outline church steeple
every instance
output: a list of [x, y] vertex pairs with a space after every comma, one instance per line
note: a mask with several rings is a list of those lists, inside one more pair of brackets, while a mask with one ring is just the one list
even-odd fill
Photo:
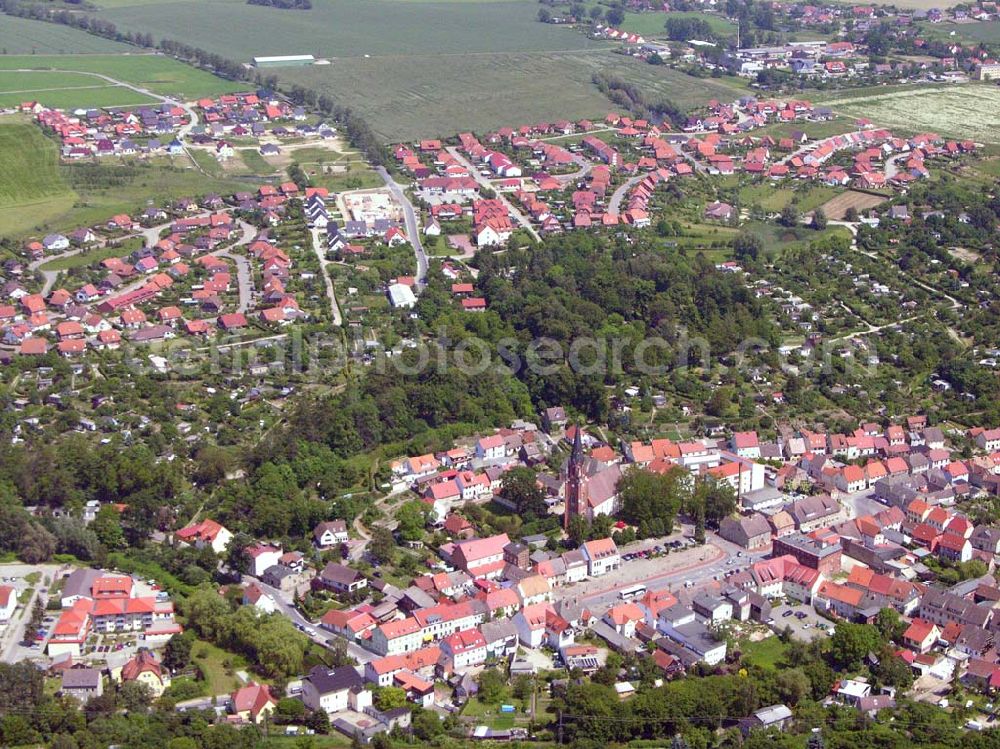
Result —
[[582, 439], [582, 428], [578, 425], [576, 425], [573, 445], [570, 460], [570, 472], [572, 472], [573, 465], [582, 463], [583, 456]]
[[564, 494], [565, 498], [564, 523], [564, 529], [568, 530], [571, 518], [582, 513], [584, 498], [586, 491], [584, 476], [584, 458], [582, 440], [582, 426], [578, 423], [573, 426], [575, 430], [573, 445], [566, 469], [566, 480]]

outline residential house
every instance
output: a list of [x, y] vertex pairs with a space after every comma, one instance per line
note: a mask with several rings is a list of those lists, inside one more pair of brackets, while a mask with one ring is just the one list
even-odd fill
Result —
[[342, 593], [352, 593], [367, 587], [368, 583], [367, 578], [355, 569], [330, 561], [324, 568], [316, 580], [316, 584], [334, 591]]
[[252, 681], [245, 686], [233, 692], [230, 696], [228, 707], [229, 711], [239, 722], [259, 724], [265, 721], [275, 711], [277, 704], [277, 699], [271, 695], [269, 687]]
[[84, 703], [93, 697], [100, 697], [103, 693], [103, 681], [101, 671], [95, 668], [79, 668], [75, 667], [63, 671], [61, 681], [60, 691], [63, 695], [73, 697]]
[[366, 689], [364, 680], [354, 667], [346, 666], [330, 669], [323, 666], [314, 666], [302, 681], [302, 700], [306, 707], [315, 711], [321, 710], [330, 715], [350, 709], [360, 713], [372, 705], [372, 692]]
[[581, 548], [588, 565], [588, 576], [597, 577], [618, 568], [622, 562], [615, 542], [610, 538], [586, 541]]
[[159, 698], [171, 683], [171, 678], [169, 670], [163, 666], [155, 654], [147, 648], [140, 648], [132, 658], [126, 662], [121, 671], [121, 682], [133, 682], [144, 684], [155, 698]]
[[313, 529], [313, 541], [317, 548], [323, 549], [327, 549], [340, 544], [346, 543], [349, 538], [345, 520], [333, 520], [320, 523]]

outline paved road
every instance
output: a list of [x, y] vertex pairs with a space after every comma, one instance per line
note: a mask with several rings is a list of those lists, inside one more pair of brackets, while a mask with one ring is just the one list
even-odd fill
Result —
[[314, 227], [310, 230], [312, 241], [312, 246], [320, 265], [326, 289], [327, 296], [329, 300], [331, 313], [334, 326], [342, 326], [342, 320], [341, 315], [335, 294], [335, 288], [327, 267], [329, 262], [326, 257], [326, 253], [322, 238], [323, 234], [320, 229]]
[[472, 177], [483, 187], [495, 193], [497, 197], [506, 207], [511, 217], [537, 241], [541, 242], [541, 237], [524, 214], [511, 204], [509, 200], [492, 185], [488, 179], [483, 176], [475, 166], [468, 161], [456, 147], [448, 147], [447, 150], [457, 161], [468, 169]]
[[42, 656], [43, 651], [41, 647], [35, 649], [21, 645], [36, 597], [40, 596], [44, 605], [48, 599], [47, 589], [44, 583], [46, 578], [51, 581], [63, 568], [59, 565], [35, 565], [11, 564], [0, 566], [0, 576], [18, 578], [11, 584], [19, 594], [30, 586], [23, 576], [36, 571], [42, 574], [42, 579], [35, 587], [29, 600], [19, 603], [11, 621], [6, 628], [0, 631], [0, 662], [13, 663]]
[[643, 180], [648, 175], [644, 174], [640, 174], [630, 178], [616, 189], [613, 193], [608, 203], [607, 210], [608, 213], [618, 215], [620, 212], [620, 207], [622, 202], [629, 190]]
[[854, 518], [866, 515], [873, 515], [887, 509], [887, 505], [881, 503], [874, 498], [874, 490], [863, 490], [865, 491], [849, 494], [842, 494], [839, 500], [847, 509], [849, 518]]
[[313, 629], [317, 633], [315, 636], [304, 633], [320, 646], [326, 647], [338, 641], [344, 642], [347, 646], [347, 651], [361, 666], [379, 656], [363, 648], [355, 642], [351, 642], [334, 634], [324, 631], [304, 617], [292, 604], [288, 599], [288, 594], [270, 586], [257, 579], [244, 574], [242, 583], [247, 584], [252, 581], [274, 600], [279, 610], [295, 624], [303, 628]]
[[414, 250], [417, 265], [416, 284], [415, 290], [418, 294], [425, 286], [428, 269], [428, 260], [421, 241], [421, 233], [416, 211], [401, 185], [397, 183], [383, 167], [377, 167], [376, 169], [390, 191], [403, 208], [408, 238]]
[[[619, 569], [605, 576], [557, 589], [555, 594], [558, 599], [573, 599], [585, 604], [596, 616], [600, 616], [607, 608], [620, 602], [618, 592], [621, 588], [643, 583], [650, 589], [669, 589], [676, 594], [686, 592], [690, 595], [702, 587], [714, 583], [738, 568], [742, 568], [767, 556], [769, 550], [750, 553], [710, 533], [706, 545], [681, 551], [673, 551], [665, 557], [624, 561]], [[666, 539], [654, 539], [620, 548], [623, 554], [662, 543]], [[675, 534], [668, 539], [682, 539], [681, 534]], [[684, 587], [687, 582], [693, 583], [690, 588]]]
[[246, 313], [252, 300], [253, 288], [252, 274], [248, 260], [246, 256], [232, 252], [235, 248], [249, 245], [256, 239], [257, 229], [245, 221], [239, 220], [239, 225], [242, 231], [240, 239], [232, 246], [224, 250], [211, 253], [221, 257], [232, 259], [236, 265], [239, 301], [237, 312]]
[[910, 154], [906, 153], [902, 153], [898, 154], [895, 154], [885, 161], [885, 174], [887, 179], [892, 179], [899, 173], [900, 169], [898, 162], [909, 158]]
[[593, 168], [594, 164], [583, 156], [579, 154], [571, 152], [572, 159], [580, 168], [576, 171], [571, 173], [565, 174], [554, 175], [554, 178], [564, 186], [577, 182], [585, 178]]
[[[40, 293], [44, 296], [48, 295], [55, 283], [61, 271], [51, 271], [41, 270], [41, 267], [53, 261], [73, 257], [91, 250], [88, 248], [78, 247], [53, 256], [47, 256], [31, 262], [28, 266], [28, 271], [41, 273], [43, 280], [43, 286]], [[122, 241], [136, 237], [142, 236], [147, 247], [154, 245], [159, 239], [160, 232], [171, 225], [173, 221], [143, 229], [125, 236], [115, 241]], [[193, 216], [208, 215], [207, 211]]]

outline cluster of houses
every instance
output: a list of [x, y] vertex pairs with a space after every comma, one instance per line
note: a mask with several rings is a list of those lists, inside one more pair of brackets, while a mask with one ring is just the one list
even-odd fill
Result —
[[[783, 45], [767, 47], [744, 48], [731, 51], [724, 58], [724, 64], [738, 76], [753, 77], [765, 70], [783, 70], [807, 77], [834, 78], [868, 75], [884, 76], [898, 72], [898, 67], [889, 62], [874, 64], [869, 63], [867, 48], [864, 44], [842, 40], [830, 42], [824, 41], [791, 42]], [[946, 71], [956, 71], [957, 65], [955, 57], [943, 58], [940, 65]], [[954, 80], [964, 79], [964, 75], [955, 73]]]
[[191, 129], [190, 138], [192, 143], [202, 146], [214, 146], [216, 157], [222, 160], [232, 157], [234, 150], [231, 142], [238, 139], [269, 140], [259, 146], [260, 153], [265, 156], [280, 154], [280, 140], [292, 138], [315, 138], [328, 139], [336, 136], [336, 129], [324, 123], [311, 123], [304, 107], [293, 105], [264, 91], [224, 94], [216, 98], [203, 98], [194, 103], [199, 113], [200, 123]]
[[[719, 58], [717, 41], [692, 39], [682, 44], [653, 39], [647, 40], [638, 35], [598, 24], [590, 29], [593, 36], [620, 42], [630, 54], [644, 59], [654, 55], [713, 70], [719, 68], [736, 75], [755, 77], [764, 71], [778, 70], [798, 76], [831, 80], [850, 79], [867, 82], [874, 80], [913, 80], [966, 81], [970, 75], [980, 79], [996, 78], [998, 62], [988, 56], [981, 45], [942, 41], [924, 35], [923, 23], [936, 24], [944, 22], [959, 24], [996, 19], [995, 3], [985, 2], [948, 8], [905, 9], [888, 6], [848, 6], [826, 4], [778, 3], [771, 9], [785, 29], [822, 29], [822, 35], [829, 38], [728, 50]], [[881, 62], [871, 62], [867, 34], [877, 27], [891, 45]], [[699, 3], [704, 13], [719, 13], [714, 2]], [[639, 7], [634, 10], [669, 11], [669, 4], [652, 8]]]
[[[651, 658], [665, 678], [676, 678], [700, 664], [715, 665], [727, 658], [727, 641], [717, 630], [728, 622], [755, 622], [779, 630], [786, 622], [771, 615], [775, 601], [803, 601], [831, 620], [873, 621], [883, 607], [894, 608], [908, 623], [897, 652], [918, 673], [992, 689], [1000, 687], [1000, 660], [995, 643], [1000, 588], [977, 579], [946, 590], [935, 587], [934, 556], [944, 565], [979, 559], [991, 570], [1000, 551], [1000, 527], [976, 523], [955, 508], [957, 500], [982, 492], [1000, 494], [1000, 429], [973, 429], [966, 435], [976, 456], [958, 461], [944, 432], [919, 414], [897, 424], [862, 424], [851, 434], [784, 430], [770, 443], [751, 431], [685, 442], [662, 439], [611, 446], [569, 423], [564, 410], [556, 406], [541, 413], [541, 428], [525, 422], [462, 443], [445, 452], [406, 457], [391, 464], [394, 484], [415, 491], [432, 510], [429, 523], [445, 537], [427, 571], [403, 587], [335, 560], [314, 566], [306, 555], [260, 540], [246, 548], [242, 602], [266, 614], [279, 612], [307, 591], [326, 591], [343, 604], [324, 613], [315, 626], [367, 652], [360, 667], [315, 667], [288, 687], [310, 709], [327, 711], [335, 727], [352, 737], [357, 730], [386, 731], [406, 720], [405, 710], [381, 712], [373, 706], [372, 687], [399, 687], [413, 705], [447, 708], [445, 693], [461, 699], [476, 692], [475, 674], [491, 662], [510, 661], [513, 674], [535, 668], [521, 651], [546, 648], [561, 663], [588, 673], [599, 668], [598, 647], [581, 635], [590, 631], [614, 650]], [[722, 521], [717, 536], [745, 550], [745, 560], [698, 588], [689, 583], [676, 589], [621, 582], [629, 558], [610, 537], [587, 541], [571, 551], [551, 552], [545, 536], [480, 535], [461, 509], [469, 502], [502, 501], [503, 472], [514, 466], [542, 466], [560, 439], [573, 448], [559, 475], [536, 474], [552, 511], [594, 517], [618, 512], [617, 485], [624, 472], [683, 470], [704, 480], [728, 483], [737, 493], [739, 513]], [[90, 633], [140, 632], [148, 644], [177, 628], [165, 596], [139, 594], [137, 580], [94, 570], [75, 571], [62, 591], [64, 610], [47, 646], [51, 655], [76, 657]], [[278, 696], [252, 681], [225, 701], [231, 721], [262, 722], [274, 708]], [[225, 553], [234, 534], [207, 517], [173, 533], [177, 542]], [[838, 682], [830, 698], [869, 712], [886, 706], [893, 696], [872, 693], [864, 682]], [[611, 602], [589, 607], [570, 586], [614, 573], [619, 596]], [[347, 522], [333, 519], [316, 525], [311, 541], [318, 552], [350, 548]], [[155, 656], [140, 649], [118, 677], [162, 682], [163, 674]], [[776, 706], [748, 719], [748, 728], [764, 726], [782, 713]], [[882, 502], [871, 514], [844, 510], [860, 497]], [[614, 688], [624, 700], [635, 690], [623, 681]]]
[[[427, 233], [437, 235], [448, 222], [468, 221], [477, 246], [501, 245], [509, 239], [515, 225], [513, 204], [518, 207], [540, 234], [550, 234], [568, 230], [627, 225], [642, 228], [651, 225], [654, 192], [671, 179], [701, 173], [714, 176], [742, 173], [765, 180], [804, 179], [835, 187], [853, 187], [865, 190], [905, 190], [910, 183], [930, 176], [929, 165], [933, 159], [957, 157], [975, 150], [972, 141], [950, 141], [930, 132], [903, 139], [860, 119], [853, 130], [812, 142], [801, 130], [784, 136], [753, 136], [750, 131], [773, 124], [828, 120], [833, 112], [800, 100], [777, 101], [746, 96], [730, 104], [712, 100], [704, 113], [690, 118], [682, 133], [671, 133], [648, 121], [612, 113], [599, 126], [612, 137], [591, 132], [600, 127], [591, 121], [546, 123], [518, 128], [502, 128], [480, 139], [469, 133], [460, 134], [458, 149], [445, 148], [436, 140], [396, 148], [395, 157], [412, 176], [419, 195], [427, 205]], [[706, 208], [706, 219], [729, 222], [736, 216], [734, 207], [717, 203]], [[542, 134], [583, 134], [577, 146], [565, 146], [538, 139]], [[485, 181], [497, 196], [485, 199], [481, 191]], [[389, 226], [376, 233], [385, 235]]]
[[[0, 335], [3, 343], [24, 355], [45, 355], [54, 346], [59, 355], [76, 356], [93, 349], [116, 349], [125, 341], [148, 343], [183, 335], [204, 337], [219, 329], [230, 333], [250, 325], [245, 311], [252, 304], [260, 325], [281, 326], [302, 316], [296, 297], [287, 290], [292, 262], [288, 255], [270, 241], [266, 228], [247, 246], [247, 257], [227, 254], [227, 249], [254, 229], [236, 216], [261, 212], [270, 226], [282, 222], [287, 201], [301, 198], [310, 206], [323, 199], [327, 191], [313, 187], [303, 196], [294, 182], [231, 196], [228, 200], [212, 194], [199, 201], [183, 199], [166, 209], [151, 206], [135, 218], [125, 214], [113, 216], [105, 225], [28, 242], [24, 252], [35, 261], [42, 261], [47, 255], [104, 248], [131, 238], [145, 237], [144, 245], [126, 255], [106, 257], [93, 266], [78, 288], [59, 287], [44, 294], [30, 292], [30, 287], [15, 278], [0, 286]], [[235, 299], [248, 293], [239, 287], [232, 263], [244, 263], [249, 274], [251, 261], [257, 261], [262, 285], [254, 299]]]
[[40, 127], [59, 138], [62, 158], [73, 160], [95, 157], [150, 155], [175, 155], [183, 152], [183, 144], [177, 139], [178, 131], [190, 121], [189, 113], [183, 107], [166, 103], [130, 109], [94, 109], [67, 111], [46, 108], [37, 102], [28, 102], [21, 105], [22, 111], [33, 114]]
[[[651, 657], [666, 678], [677, 678], [698, 664], [715, 665], [726, 659], [727, 643], [716, 628], [732, 620], [784, 626], [771, 615], [775, 601], [804, 601], [833, 620], [873, 621], [881, 609], [891, 607], [908, 620], [898, 653], [918, 673], [957, 679], [993, 689], [1000, 687], [1000, 661], [995, 644], [994, 608], [1000, 600], [1000, 588], [977, 581], [946, 591], [933, 587], [934, 573], [925, 562], [929, 553], [951, 563], [980, 558], [991, 570], [1000, 547], [1000, 528], [975, 524], [950, 506], [965, 487], [959, 479], [947, 490], [922, 491], [912, 483], [909, 496], [891, 481], [898, 459], [929, 474], [934, 463], [947, 459], [945, 475], [959, 477], [942, 432], [917, 415], [903, 425], [862, 425], [852, 436], [806, 431], [765, 444], [753, 433], [738, 433], [718, 442], [677, 443], [667, 440], [623, 445], [621, 453], [588, 437], [584, 496], [612, 462], [620, 470], [664, 470], [674, 465], [731, 484], [738, 490], [742, 515], [724, 520], [718, 535], [754, 554], [750, 563], [697, 590], [673, 590], [621, 585], [619, 599], [601, 611], [582, 605], [565, 587], [618, 570], [625, 561], [611, 538], [589, 541], [572, 551], [556, 554], [545, 550], [545, 537], [511, 540], [506, 534], [477, 538], [475, 526], [458, 511], [459, 504], [497, 497], [490, 473], [476, 469], [487, 462], [502, 467], [523, 459], [524, 436], [534, 431], [522, 424], [441, 454], [409, 457], [392, 466], [397, 478], [423, 488], [425, 500], [447, 513], [435, 523], [451, 540], [439, 546], [437, 570], [417, 577], [404, 590], [335, 562], [325, 566], [312, 583], [348, 597], [376, 587], [383, 596], [324, 614], [319, 626], [375, 654], [361, 668], [315, 669], [302, 679], [302, 699], [310, 709], [324, 709], [348, 733], [351, 713], [370, 714], [365, 685], [400, 687], [412, 703], [431, 708], [440, 697], [434, 681], [447, 681], [459, 698], [472, 693], [477, 668], [503, 658], [530, 669], [517, 658], [518, 649], [548, 648], [567, 666], [589, 672], [598, 668], [597, 647], [577, 640], [590, 630], [614, 650]], [[893, 695], [875, 694], [864, 682], [837, 683], [830, 698], [869, 713], [890, 705]], [[889, 481], [884, 510], [849, 518], [838, 498], [870, 485], [879, 493]], [[994, 465], [1000, 466], [1000, 430], [976, 430], [968, 435], [984, 453], [971, 461], [995, 478]], [[774, 484], [807, 476], [817, 485], [829, 480], [831, 493], [791, 498]], [[543, 413], [546, 429], [572, 441], [575, 453], [584, 442], [584, 432], [567, 426], [560, 408]], [[839, 486], [854, 474], [832, 458], [869, 455], [865, 484]], [[317, 526], [313, 541], [322, 548], [345, 542], [347, 526], [339, 522]], [[827, 468], [814, 477], [805, 464], [818, 456], [827, 456]], [[782, 462], [800, 477], [764, 468], [762, 460]], [[266, 547], [264, 565], [276, 564], [282, 550]], [[631, 694], [630, 685], [619, 684], [622, 698]], [[752, 725], [767, 725], [768, 715], [760, 715]], [[916, 456], [926, 456], [925, 472]]]

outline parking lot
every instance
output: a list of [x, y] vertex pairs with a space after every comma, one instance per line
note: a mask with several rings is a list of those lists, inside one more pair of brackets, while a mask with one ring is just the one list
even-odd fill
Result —
[[827, 636], [827, 632], [833, 627], [833, 623], [817, 614], [811, 606], [803, 604], [792, 605], [784, 603], [773, 607], [771, 616], [774, 621], [772, 628], [777, 632], [783, 631], [786, 626], [791, 628], [794, 637], [798, 639], [809, 640]]
[[[41, 644], [25, 645], [21, 642], [35, 597], [40, 596], [44, 604], [47, 600], [48, 585], [62, 569], [57, 565], [41, 565], [8, 564], [0, 566], [0, 583], [14, 587], [18, 595], [18, 607], [11, 620], [0, 632], [0, 660], [9, 663], [40, 658], [43, 651]], [[47, 633], [54, 619], [43, 622], [43, 628]], [[37, 583], [28, 582], [27, 576], [38, 574]], [[32, 592], [30, 596], [26, 593], [30, 588]]]

